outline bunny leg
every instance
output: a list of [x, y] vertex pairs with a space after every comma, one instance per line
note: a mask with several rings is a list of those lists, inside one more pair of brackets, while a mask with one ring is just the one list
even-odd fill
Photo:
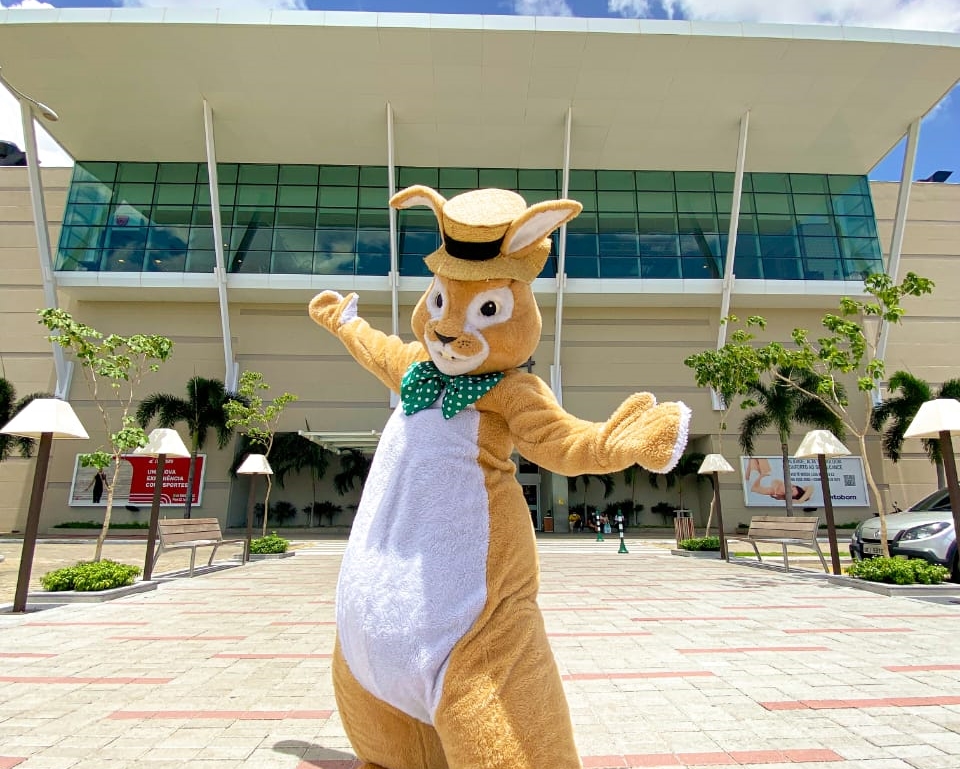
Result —
[[361, 769], [449, 769], [440, 741], [434, 728], [409, 716], [377, 698], [362, 688], [351, 673], [337, 644], [334, 650], [332, 668], [335, 693], [341, 719], [355, 752], [362, 762]]
[[565, 694], [539, 611], [533, 604], [525, 607], [500, 608], [484, 628], [454, 650], [445, 676], [443, 693], [434, 720], [451, 769], [580, 769], [581, 764], [574, 740]]

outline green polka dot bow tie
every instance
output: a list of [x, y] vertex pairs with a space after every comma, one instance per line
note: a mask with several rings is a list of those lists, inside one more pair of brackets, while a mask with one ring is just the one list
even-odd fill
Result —
[[502, 372], [474, 375], [449, 376], [443, 373], [430, 360], [412, 364], [404, 375], [401, 384], [401, 397], [404, 413], [409, 416], [432, 405], [440, 395], [446, 389], [441, 406], [444, 418], [449, 419], [478, 400], [500, 382], [504, 375]]

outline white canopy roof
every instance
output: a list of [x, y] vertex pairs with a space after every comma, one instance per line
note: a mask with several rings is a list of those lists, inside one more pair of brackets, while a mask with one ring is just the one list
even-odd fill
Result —
[[572, 168], [733, 169], [740, 116], [751, 111], [747, 170], [865, 173], [901, 138], [911, 121], [929, 111], [960, 78], [960, 35], [824, 26], [764, 25], [602, 19], [208, 9], [104, 9], [0, 10], [0, 65], [12, 85], [55, 109], [61, 120], [47, 128], [76, 159], [204, 161], [202, 99], [208, 99], [214, 114], [218, 159], [223, 162], [387, 164], [386, 104], [393, 105], [397, 164], [414, 166], [562, 167], [565, 114], [572, 107]]

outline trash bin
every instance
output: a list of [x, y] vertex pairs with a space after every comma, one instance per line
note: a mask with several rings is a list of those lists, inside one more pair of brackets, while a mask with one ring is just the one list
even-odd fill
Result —
[[675, 534], [678, 548], [680, 542], [686, 539], [690, 539], [695, 536], [694, 523], [691, 511], [683, 508], [675, 510]]
[[543, 517], [543, 532], [554, 532], [554, 520], [553, 516], [548, 515]]

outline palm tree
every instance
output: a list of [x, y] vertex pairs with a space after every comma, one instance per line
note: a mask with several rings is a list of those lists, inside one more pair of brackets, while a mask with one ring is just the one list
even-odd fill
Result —
[[154, 418], [161, 428], [172, 428], [177, 422], [185, 422], [189, 431], [191, 452], [184, 518], [191, 518], [192, 497], [197, 455], [204, 445], [211, 430], [216, 431], [219, 448], [224, 448], [232, 437], [233, 430], [227, 427], [227, 416], [223, 406], [230, 399], [221, 380], [196, 376], [187, 381], [187, 399], [173, 395], [161, 393], [152, 394], [142, 401], [137, 410], [136, 419], [144, 430]]
[[[778, 377], [769, 384], [759, 381], [751, 386], [748, 396], [758, 404], [758, 408], [747, 414], [740, 426], [740, 444], [747, 456], [753, 456], [756, 437], [771, 429], [775, 430], [780, 441], [784, 484], [787, 489], [793, 488], [790, 470], [788, 444], [794, 424], [803, 424], [813, 428], [829, 430], [841, 439], [843, 435], [843, 424], [840, 418], [835, 414], [816, 396], [820, 379], [817, 375], [810, 371], [797, 372], [790, 369], [778, 369]], [[787, 493], [785, 498], [787, 516], [794, 515], [792, 494]], [[792, 386], [780, 378], [794, 382]]]
[[358, 482], [361, 487], [366, 480], [372, 462], [372, 458], [358, 449], [347, 448], [340, 451], [339, 461], [341, 470], [333, 478], [334, 486], [338, 494], [342, 496], [354, 488]]
[[569, 477], [569, 492], [571, 496], [576, 490], [578, 485], [582, 480], [583, 490], [584, 522], [585, 526], [591, 519], [586, 503], [588, 489], [593, 479], [598, 480], [602, 485], [604, 490], [603, 495], [603, 499], [607, 499], [614, 493], [616, 486], [615, 475], [607, 473], [608, 474], [585, 474]]
[[[960, 379], [946, 380], [935, 395], [927, 382], [905, 371], [897, 371], [889, 379], [887, 391], [900, 394], [892, 396], [873, 408], [870, 420], [871, 429], [882, 433], [883, 454], [896, 464], [901, 457], [905, 432], [923, 403], [936, 398], [960, 400]], [[936, 439], [923, 439], [922, 444], [930, 460], [936, 466], [938, 489], [946, 485], [940, 442]]]
[[691, 452], [682, 455], [673, 469], [663, 474], [650, 473], [650, 483], [655, 488], [659, 488], [658, 478], [662, 477], [666, 484], [666, 488], [669, 489], [676, 485], [678, 489], [678, 500], [680, 509], [684, 508], [682, 497], [682, 484], [684, 477], [693, 475], [699, 483], [702, 478], [697, 473], [705, 458], [704, 454], [700, 452]]
[[[17, 400], [15, 386], [5, 378], [0, 377], [0, 426], [5, 425], [9, 421], [34, 399], [54, 397], [46, 393], [33, 393]], [[31, 438], [0, 434], [0, 461], [4, 461], [14, 454], [15, 449], [25, 459], [31, 457], [35, 441]]]

